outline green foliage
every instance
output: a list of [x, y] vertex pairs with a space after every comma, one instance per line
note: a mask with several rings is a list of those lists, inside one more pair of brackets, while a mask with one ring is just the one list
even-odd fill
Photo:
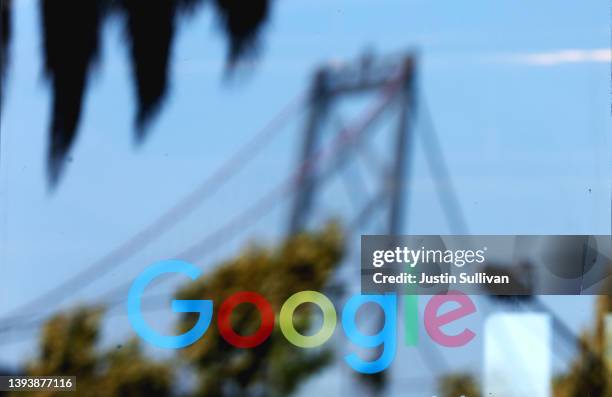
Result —
[[126, 345], [110, 352], [103, 358], [107, 368], [96, 387], [100, 390], [100, 396], [119, 396], [126, 397], [155, 396], [170, 396], [173, 382], [173, 372], [170, 367], [162, 363], [153, 362], [144, 355], [138, 342], [133, 340]]
[[[302, 234], [292, 237], [276, 250], [253, 248], [238, 257], [223, 264], [212, 273], [188, 285], [177, 294], [177, 299], [208, 299], [218, 304], [234, 293], [240, 291], [251, 291], [259, 293], [269, 301], [276, 313], [280, 311], [281, 305], [294, 293], [305, 290], [321, 290], [327, 285], [334, 270], [342, 258], [342, 243], [341, 234], [337, 226], [331, 225], [318, 234]], [[182, 356], [195, 370], [200, 381], [196, 395], [200, 397], [221, 397], [246, 396], [258, 390], [266, 390], [265, 396], [287, 396], [307, 377], [319, 370], [329, 363], [332, 357], [331, 350], [308, 350], [296, 348], [283, 337], [277, 325], [269, 339], [255, 349], [238, 349], [226, 343], [219, 334], [217, 327], [211, 327], [201, 340], [181, 351]], [[261, 321], [257, 311], [250, 305], [239, 305], [234, 312], [232, 322], [235, 331], [243, 335], [250, 335], [258, 329]], [[306, 334], [311, 327], [314, 316], [312, 305], [302, 305], [296, 311], [293, 319], [297, 330]], [[184, 314], [179, 325], [181, 333], [191, 328], [196, 320], [194, 314]], [[212, 322], [217, 321], [216, 310]]]
[[481, 393], [474, 378], [468, 374], [452, 374], [454, 375], [443, 376], [439, 383], [439, 389], [442, 397], [456, 397], [460, 396], [471, 397], [480, 397]]
[[612, 389], [609, 380], [611, 375], [605, 364], [601, 356], [594, 351], [584, 336], [579, 355], [567, 373], [556, 378], [553, 383], [554, 397], [580, 397], [584, 396], [599, 397], [612, 397]]
[[565, 374], [558, 376], [553, 382], [554, 397], [581, 397], [585, 396], [596, 397], [612, 397], [612, 369], [607, 365], [605, 355], [611, 341], [606, 338], [605, 321], [606, 315], [612, 312], [612, 302], [609, 296], [602, 295], [598, 299], [596, 310], [597, 317], [593, 332], [586, 332], [581, 336], [579, 354], [572, 364], [570, 370]]
[[[137, 341], [131, 341], [125, 346], [120, 346], [108, 352], [101, 352], [96, 349], [100, 334], [100, 323], [103, 312], [100, 308], [81, 308], [69, 314], [58, 314], [45, 324], [42, 334], [39, 357], [27, 366], [27, 374], [33, 376], [50, 376], [54, 375], [77, 376], [77, 395], [85, 397], [112, 397], [116, 396], [129, 397], [164, 397], [170, 395], [172, 387], [172, 371], [165, 364], [152, 361], [143, 355]], [[65, 392], [51, 391], [13, 393], [15, 397], [23, 397], [27, 396], [46, 397], [66, 394]]]
[[[77, 377], [77, 396], [82, 397], [163, 397], [175, 395], [173, 385], [176, 374], [169, 363], [157, 362], [145, 357], [136, 339], [106, 352], [97, 348], [103, 311], [99, 308], [82, 308], [69, 313], [56, 315], [45, 324], [41, 338], [38, 357], [27, 366], [27, 374], [38, 376], [64, 375]], [[341, 233], [337, 226], [331, 225], [318, 233], [305, 233], [292, 237], [276, 250], [253, 248], [234, 259], [222, 264], [213, 272], [186, 286], [177, 293], [178, 299], [212, 299], [217, 306], [233, 293], [240, 291], [255, 291], [263, 295], [271, 304], [277, 314], [287, 298], [296, 292], [304, 290], [321, 290], [327, 285], [334, 270], [340, 262], [343, 251]], [[297, 349], [281, 335], [277, 325], [268, 341], [254, 349], [237, 349], [225, 343], [218, 333], [216, 326], [211, 326], [203, 338], [190, 347], [180, 351], [177, 358], [195, 372], [198, 382], [194, 396], [211, 397], [241, 397], [263, 392], [267, 396], [288, 396], [308, 377], [327, 365], [333, 358], [330, 349]], [[260, 325], [259, 314], [248, 305], [238, 305], [232, 318], [235, 331], [245, 335], [254, 332]], [[315, 310], [309, 305], [302, 305], [295, 311], [294, 322], [297, 329], [306, 334], [313, 325]], [[60, 392], [21, 392], [11, 397], [48, 397], [65, 393]], [[196, 318], [194, 314], [185, 314], [178, 325], [181, 332], [191, 328]]]
[[90, 378], [94, 375], [97, 364], [97, 356], [95, 345], [99, 338], [99, 327], [103, 309], [97, 308], [88, 309], [82, 308], [71, 314], [59, 314], [55, 316], [45, 324], [40, 345], [40, 355], [39, 360], [27, 366], [29, 375], [41, 376], [57, 374], [78, 376], [84, 379]]

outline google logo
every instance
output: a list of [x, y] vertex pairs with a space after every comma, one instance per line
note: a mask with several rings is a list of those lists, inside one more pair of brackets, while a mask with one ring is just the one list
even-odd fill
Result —
[[[342, 310], [341, 323], [347, 338], [354, 344], [363, 348], [382, 348], [382, 352], [378, 358], [367, 362], [355, 353], [346, 355], [344, 359], [351, 368], [362, 373], [376, 373], [388, 368], [395, 357], [397, 346], [397, 295], [393, 294], [383, 295], [354, 295], [347, 302]], [[175, 313], [199, 313], [197, 323], [188, 331], [180, 335], [162, 335], [155, 331], [146, 323], [141, 310], [141, 298], [147, 286], [159, 276], [171, 273], [183, 274], [193, 280], [197, 279], [201, 274], [200, 269], [192, 264], [178, 260], [167, 260], [156, 263], [145, 270], [132, 284], [128, 297], [128, 318], [135, 332], [148, 343], [161, 348], [178, 349], [186, 347], [196, 342], [205, 334], [211, 323], [213, 315], [213, 302], [209, 300], [173, 300], [171, 308]], [[301, 348], [315, 348], [324, 344], [334, 333], [337, 323], [337, 312], [332, 302], [324, 294], [314, 291], [300, 291], [288, 298], [283, 304], [278, 317], [280, 330], [289, 343]], [[217, 317], [217, 325], [220, 335], [230, 344], [238, 348], [248, 349], [260, 345], [271, 335], [275, 325], [275, 314], [271, 305], [263, 296], [255, 292], [244, 291], [233, 294], [221, 304]], [[452, 292], [448, 295], [437, 295], [432, 297], [425, 307], [424, 322], [425, 330], [434, 341], [443, 346], [450, 347], [459, 347], [468, 343], [476, 336], [471, 330], [466, 328], [458, 334], [452, 335], [445, 333], [441, 328], [446, 325], [476, 312], [476, 307], [467, 295]], [[231, 326], [231, 314], [238, 305], [247, 303], [256, 306], [261, 318], [261, 323], [257, 332], [246, 336], [238, 334]], [[302, 335], [294, 328], [293, 315], [296, 309], [304, 303], [311, 303], [319, 307], [323, 315], [323, 321], [319, 330], [312, 335]], [[367, 334], [361, 331], [356, 323], [357, 313], [362, 306], [371, 303], [378, 305], [384, 314], [384, 325], [374, 334]], [[446, 302], [454, 302], [457, 307], [440, 315], [439, 310]], [[413, 322], [406, 321], [406, 327], [412, 326]]]

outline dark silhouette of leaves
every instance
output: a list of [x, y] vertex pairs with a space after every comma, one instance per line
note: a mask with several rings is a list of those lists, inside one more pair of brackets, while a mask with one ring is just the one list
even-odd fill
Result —
[[178, 3], [174, 0], [159, 0], [153, 1], [131, 0], [123, 0], [123, 7], [126, 14], [127, 30], [131, 47], [132, 65], [138, 100], [138, 108], [136, 118], [136, 126], [137, 138], [141, 140], [151, 117], [157, 112], [166, 93], [168, 84], [169, 63], [175, 31], [175, 21]]
[[247, 1], [237, 0], [215, 0], [222, 20], [223, 26], [230, 41], [230, 46], [228, 56], [229, 65], [232, 66], [241, 56], [249, 53], [254, 47], [256, 37], [260, 27], [267, 21], [269, 14], [270, 0], [251, 0]]
[[[207, 2], [199, 0], [40, 0], [41, 19], [44, 47], [44, 70], [52, 90], [52, 106], [48, 155], [48, 174], [50, 186], [55, 186], [62, 172], [66, 157], [76, 138], [82, 111], [82, 105], [91, 72], [99, 53], [101, 28], [106, 17], [113, 12], [125, 20], [127, 41], [130, 50], [137, 105], [137, 113], [135, 118], [136, 136], [139, 141], [144, 139], [146, 130], [152, 119], [161, 107], [169, 87], [169, 69], [176, 29], [182, 15], [191, 14]], [[230, 71], [240, 57], [252, 53], [256, 46], [258, 32], [269, 17], [271, 0], [215, 0], [212, 4], [219, 17], [223, 29], [229, 41], [228, 66]], [[10, 35], [10, 10], [11, 0], [0, 0], [2, 29], [0, 73], [4, 74], [7, 64]]]
[[100, 28], [104, 3], [100, 0], [41, 0], [40, 4], [44, 37], [44, 58], [45, 72], [51, 84], [53, 94], [48, 164], [48, 173], [50, 184], [54, 185], [61, 173], [66, 154], [71, 147], [76, 137], [76, 129], [81, 116], [82, 103], [92, 66], [98, 55]]
[[11, 33], [12, 28], [11, 23], [11, 0], [0, 0], [0, 110], [1, 110], [4, 88], [4, 79], [8, 63], [9, 51], [8, 51], [10, 43]]

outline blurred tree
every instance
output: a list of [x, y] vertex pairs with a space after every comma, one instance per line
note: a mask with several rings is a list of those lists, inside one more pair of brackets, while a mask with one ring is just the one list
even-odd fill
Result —
[[553, 383], [554, 397], [581, 397], [585, 396], [596, 397], [612, 397], [612, 390], [609, 384], [610, 375], [602, 357], [594, 352], [592, 342], [586, 334], [581, 339], [580, 353], [578, 357], [571, 366], [570, 371], [566, 374], [556, 377]]
[[[211, 4], [223, 31], [229, 42], [227, 59], [230, 69], [243, 56], [251, 54], [256, 47], [258, 32], [268, 19], [271, 0], [148, 0], [39, 0], [42, 26], [45, 74], [50, 83], [53, 92], [48, 161], [49, 182], [54, 186], [61, 174], [66, 155], [75, 140], [81, 115], [82, 105], [90, 76], [99, 54], [101, 32], [105, 22], [109, 17], [116, 16], [124, 23], [127, 39], [125, 43], [129, 46], [137, 101], [137, 111], [135, 119], [137, 138], [141, 140], [151, 119], [160, 108], [167, 91], [170, 61], [177, 25], [204, 4]], [[11, 0], [0, 0], [0, 84], [6, 67], [11, 36]], [[0, 98], [4, 90], [3, 83], [0, 87]]]
[[[38, 358], [27, 366], [27, 375], [39, 376], [62, 375], [77, 377], [78, 397], [160, 397], [174, 395], [175, 375], [169, 364], [152, 361], [145, 356], [136, 340], [106, 352], [100, 352], [96, 347], [100, 336], [101, 308], [83, 308], [68, 314], [58, 314], [46, 323], [43, 330]], [[307, 290], [321, 290], [330, 284], [331, 275], [342, 259], [343, 245], [340, 229], [332, 223], [320, 232], [296, 235], [285, 242], [276, 250], [253, 248], [234, 259], [222, 264], [211, 274], [187, 285], [177, 293], [177, 299], [210, 299], [218, 304], [237, 291], [253, 291], [264, 295], [277, 314], [285, 300], [296, 292]], [[328, 364], [333, 357], [330, 349], [299, 349], [288, 342], [277, 326], [268, 341], [253, 349], [237, 349], [226, 343], [220, 336], [216, 326], [211, 326], [201, 340], [179, 352], [178, 360], [194, 371], [198, 381], [194, 396], [225, 397], [259, 395], [270, 397], [290, 395], [305, 379]], [[258, 328], [260, 323], [259, 314], [248, 305], [238, 305], [232, 318], [234, 329], [240, 334], [250, 334]], [[304, 304], [295, 311], [294, 322], [296, 329], [305, 334], [314, 326], [315, 314], [314, 305]], [[192, 327], [197, 315], [190, 313], [181, 318], [178, 328], [183, 332]], [[59, 392], [14, 393], [18, 396], [48, 397], [60, 394]]]
[[[320, 233], [296, 235], [284, 243], [279, 249], [272, 251], [259, 248], [254, 248], [220, 266], [211, 274], [188, 285], [177, 294], [177, 299], [209, 299], [219, 304], [232, 294], [241, 291], [252, 291], [263, 295], [271, 304], [277, 314], [283, 303], [294, 293], [306, 290], [320, 291], [327, 285], [334, 270], [341, 261], [343, 249], [340, 231], [336, 225], [330, 225]], [[238, 349], [228, 344], [220, 337], [217, 327], [210, 327], [204, 337], [193, 345], [180, 352], [195, 370], [200, 382], [195, 395], [201, 397], [265, 396], [269, 397], [290, 395], [303, 380], [329, 363], [332, 357], [331, 349], [305, 349], [297, 348], [287, 341], [277, 325], [267, 341], [253, 349]], [[241, 335], [250, 335], [258, 329], [261, 322], [257, 310], [251, 305], [236, 306], [232, 319], [233, 329]], [[306, 335], [313, 324], [313, 305], [305, 304], [297, 308], [293, 319], [296, 329]], [[192, 327], [197, 315], [185, 313], [179, 327], [182, 333]], [[217, 321], [216, 312], [213, 321]]]
[[454, 374], [442, 377], [439, 383], [439, 391], [442, 397], [458, 397], [462, 396], [469, 397], [480, 397], [481, 393], [472, 375], [468, 374]]
[[[96, 348], [100, 333], [101, 308], [78, 309], [71, 314], [58, 314], [44, 326], [41, 339], [39, 357], [27, 366], [27, 375], [36, 376], [45, 376], [60, 375], [77, 377], [77, 395], [85, 397], [165, 397], [171, 395], [172, 385], [172, 373], [169, 367], [162, 363], [151, 361], [143, 355], [137, 341], [132, 341], [109, 352], [99, 352]], [[46, 397], [66, 394], [65, 392], [51, 391], [13, 393], [13, 397], [23, 397], [27, 396]]]
[[598, 296], [596, 311], [596, 323], [593, 332], [586, 332], [581, 336], [578, 356], [567, 373], [556, 377], [553, 384], [554, 397], [581, 397], [585, 396], [596, 397], [612, 397], [612, 369], [606, 361], [605, 357], [607, 346], [611, 341], [606, 339], [605, 317], [612, 312], [612, 296]]

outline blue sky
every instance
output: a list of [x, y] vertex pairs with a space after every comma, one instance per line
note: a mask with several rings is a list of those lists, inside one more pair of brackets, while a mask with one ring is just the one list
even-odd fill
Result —
[[[16, 2], [15, 34], [2, 119], [0, 179], [0, 266], [6, 286], [0, 293], [0, 315], [58, 283], [135, 233], [198, 184], [291, 99], [305, 90], [314, 66], [326, 61], [357, 58], [367, 49], [382, 54], [416, 48], [419, 55], [419, 98], [426, 99], [471, 234], [609, 234], [612, 154], [610, 104], [610, 18], [608, 1], [485, 1], [433, 3], [429, 1], [299, 0], [276, 2], [270, 25], [263, 31], [260, 55], [252, 71], [228, 84], [223, 82], [225, 43], [208, 9], [181, 26], [173, 57], [171, 92], [144, 145], [136, 148], [132, 138], [133, 96], [127, 52], [122, 43], [122, 28], [113, 22], [105, 28], [101, 61], [87, 96], [79, 136], [61, 183], [53, 195], [47, 192], [44, 168], [49, 114], [49, 93], [41, 73], [38, 16], [34, 0], [20, 0]], [[146, 264], [172, 256], [217, 226], [283, 179], [294, 165], [303, 117], [297, 117], [259, 158], [185, 222], [131, 260], [66, 303], [86, 302], [138, 273]], [[406, 231], [418, 234], [451, 232], [438, 202], [436, 190], [417, 139], [411, 160]], [[279, 204], [278, 209], [234, 242], [200, 263], [207, 268], [246, 241], [275, 241], [284, 225], [287, 206]], [[574, 329], [579, 329], [591, 317], [591, 298], [547, 298]], [[33, 338], [0, 348], [0, 362], [15, 363], [15, 358], [33, 353]], [[117, 339], [130, 335], [126, 317], [112, 319]]]

